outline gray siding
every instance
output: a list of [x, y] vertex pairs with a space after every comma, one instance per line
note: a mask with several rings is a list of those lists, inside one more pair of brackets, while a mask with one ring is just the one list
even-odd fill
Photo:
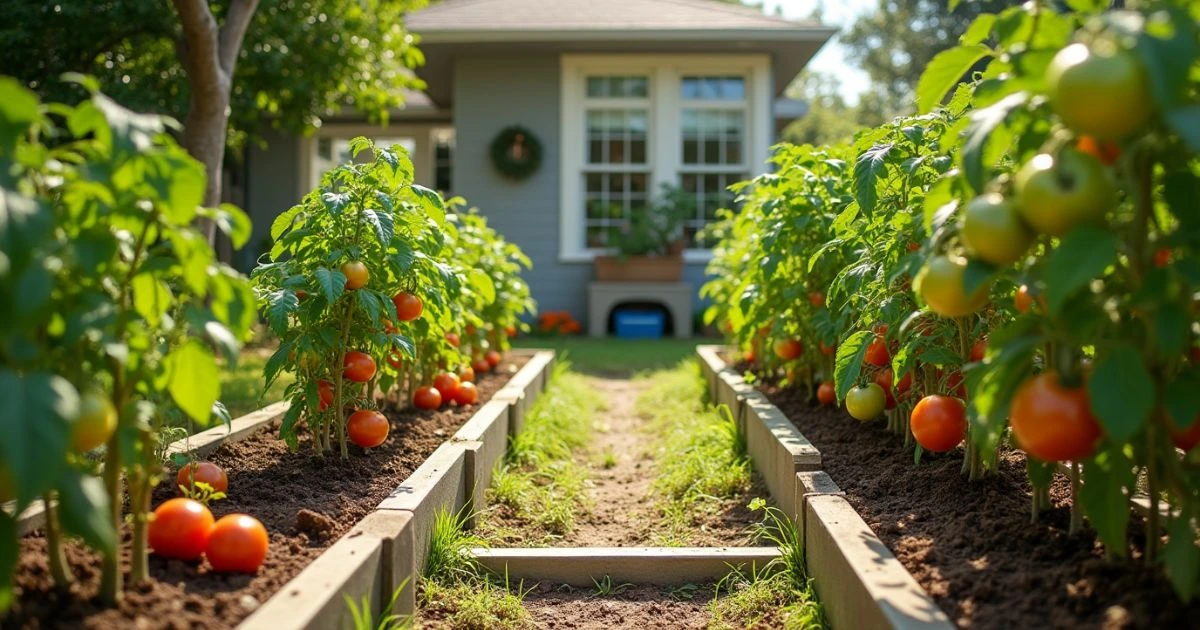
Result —
[[245, 269], [252, 268], [259, 255], [270, 248], [270, 226], [276, 216], [299, 202], [300, 174], [298, 156], [301, 138], [272, 131], [266, 134], [267, 149], [260, 148], [256, 143], [246, 148], [247, 173], [245, 210], [249, 213], [253, 224], [253, 235], [242, 251], [238, 252], [238, 264]]
[[[454, 193], [464, 197], [488, 217], [489, 223], [509, 240], [519, 245], [532, 260], [535, 268], [526, 275], [540, 311], [568, 310], [586, 326], [587, 286], [593, 275], [591, 263], [559, 263], [561, 142], [560, 137], [560, 68], [558, 55], [515, 55], [465, 56], [456, 59], [454, 71], [454, 118], [456, 130], [456, 152], [454, 158]], [[519, 183], [502, 178], [491, 165], [488, 145], [500, 130], [515, 123], [528, 128], [536, 134], [543, 147], [542, 165], [537, 173]], [[703, 265], [689, 265], [685, 278], [698, 288], [703, 275]]]

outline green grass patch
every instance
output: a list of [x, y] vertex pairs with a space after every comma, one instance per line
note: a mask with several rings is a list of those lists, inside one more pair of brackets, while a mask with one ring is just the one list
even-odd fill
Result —
[[291, 373], [282, 373], [269, 390], [264, 391], [264, 381], [263, 370], [267, 360], [275, 350], [272, 346], [247, 348], [242, 352], [235, 367], [223, 366], [221, 372], [221, 399], [232, 417], [236, 418], [254, 411], [264, 406], [280, 401], [285, 388], [295, 380]]
[[533, 546], [551, 544], [574, 530], [576, 513], [585, 508], [587, 472], [577, 456], [587, 444], [591, 435], [595, 414], [604, 407], [604, 400], [588, 386], [584, 377], [572, 372], [566, 361], [559, 361], [556, 366], [550, 385], [527, 415], [522, 432], [511, 440], [504, 461], [497, 467], [487, 494], [489, 508], [487, 516], [480, 525], [480, 534], [490, 541]]
[[744, 497], [752, 486], [752, 469], [746, 453], [745, 438], [727, 409], [707, 406], [704, 402], [706, 388], [697, 363], [690, 359], [678, 363], [674, 368], [649, 375], [650, 385], [639, 397], [635, 407], [638, 414], [648, 420], [648, 430], [655, 436], [658, 449], [655, 454], [656, 478], [653, 485], [662, 519], [660, 531], [655, 534], [656, 544], [668, 546], [690, 546], [697, 523], [728, 508], [731, 501]]
[[616, 375], [629, 375], [647, 371], [668, 369], [678, 364], [681, 360], [694, 355], [696, 345], [706, 342], [701, 339], [624, 340], [611, 338], [561, 337], [542, 338], [534, 337], [522, 337], [514, 340], [514, 347], [554, 349], [569, 359], [576, 371], [589, 374]]

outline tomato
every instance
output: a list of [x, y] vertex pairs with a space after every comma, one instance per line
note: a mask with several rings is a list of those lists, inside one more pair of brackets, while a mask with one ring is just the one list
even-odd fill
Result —
[[154, 512], [147, 529], [149, 545], [156, 554], [169, 558], [184, 560], [194, 560], [199, 558], [207, 548], [214, 519], [208, 508], [199, 502], [188, 498], [172, 498], [161, 504]]
[[911, 370], [902, 377], [896, 385], [895, 388], [897, 392], [902, 394], [907, 392], [911, 389], [913, 378], [913, 374]]
[[1014, 297], [1014, 306], [1019, 313], [1025, 313], [1029, 311], [1033, 303], [1033, 297], [1031, 296], [1029, 286], [1022, 284], [1019, 288]]
[[222, 468], [211, 462], [193, 462], [186, 465], [179, 470], [176, 479], [176, 488], [192, 489], [195, 483], [201, 482], [207, 484], [216, 492], [226, 492], [228, 488], [228, 478], [226, 473]]
[[1159, 248], [1155, 250], [1153, 259], [1156, 267], [1161, 268], [1165, 268], [1170, 264], [1171, 258], [1171, 249], [1165, 248]]
[[1066, 147], [1057, 157], [1049, 154], [1039, 154], [1024, 165], [1015, 175], [1015, 188], [1018, 210], [1026, 223], [1039, 233], [1062, 237], [1082, 223], [1100, 222], [1108, 211], [1116, 205], [1116, 187], [1100, 162], [1094, 157]]
[[386, 440], [389, 432], [390, 426], [385, 416], [378, 411], [370, 410], [358, 410], [349, 416], [346, 427], [349, 439], [355, 444], [363, 448], [373, 448], [378, 446]]
[[317, 386], [319, 401], [318, 411], [323, 411], [329, 407], [334, 401], [334, 387], [331, 382], [324, 380], [319, 380]]
[[400, 321], [412, 321], [420, 317], [423, 310], [423, 305], [419, 297], [407, 292], [397, 293], [393, 298], [393, 302], [397, 312], [397, 316]]
[[304, 290], [297, 290], [294, 292], [298, 300], [304, 300], [309, 294]]
[[890, 354], [885, 340], [882, 335], [877, 335], [874, 341], [869, 344], [863, 358], [868, 364], [878, 367], [882, 367], [890, 365]]
[[886, 403], [886, 396], [882, 388], [877, 383], [870, 383], [865, 386], [852, 388], [846, 396], [845, 401], [846, 407], [851, 416], [861, 421], [866, 421], [876, 418], [884, 411]]
[[967, 391], [965, 385], [963, 376], [961, 372], [956, 371], [950, 374], [946, 382], [946, 387], [947, 391], [955, 395], [956, 397], [964, 399], [967, 397]]
[[473, 382], [475, 379], [475, 372], [473, 368], [469, 366], [464, 366], [459, 369], [457, 374], [460, 382]]
[[891, 369], [886, 369], [878, 372], [875, 377], [875, 383], [878, 384], [885, 394], [885, 409], [889, 410], [895, 408], [897, 402], [894, 395], [892, 385], [893, 377], [893, 373]]
[[397, 330], [392, 320], [385, 318], [382, 322], [385, 333], [392, 334], [396, 332]]
[[1184, 429], [1180, 429], [1172, 423], [1169, 430], [1172, 441], [1176, 447], [1186, 452], [1190, 452], [1198, 444], [1200, 444], [1200, 416], [1198, 416], [1190, 428]]
[[376, 371], [376, 365], [373, 359], [368, 355], [362, 352], [356, 351], [351, 351], [346, 353], [344, 363], [344, 373], [345, 378], [353, 382], [362, 383], [369, 381], [374, 375]]
[[402, 369], [403, 363], [403, 357], [399, 351], [392, 351], [387, 354], [386, 359], [389, 365], [396, 370]]
[[434, 377], [434, 388], [438, 390], [443, 400], [448, 401], [453, 400], [454, 396], [460, 384], [460, 378], [455, 374], [443, 372]]
[[921, 246], [918, 242], [909, 242], [907, 245], [907, 250], [910, 252], [915, 252], [919, 250]]
[[1056, 112], [1066, 125], [1075, 131], [1102, 139], [1120, 139], [1144, 127], [1152, 116], [1153, 102], [1147, 73], [1134, 54], [1121, 50], [1110, 41], [1099, 41], [1090, 45], [1079, 43], [1070, 44], [1058, 52], [1047, 69], [1046, 80], [1049, 91], [1048, 96]]
[[1092, 413], [1085, 388], [1064, 388], [1055, 372], [1046, 372], [1029, 379], [1019, 387], [1011, 402], [1010, 423], [1018, 445], [1034, 458], [1045, 461], [1076, 461], [1090, 456], [1101, 436], [1100, 427]]
[[836, 401], [836, 391], [833, 383], [829, 381], [823, 381], [818, 387], [817, 394], [817, 398], [820, 404], [827, 406], [832, 406]]
[[471, 366], [474, 372], [478, 374], [483, 374], [489, 372], [492, 366], [484, 357], [476, 357], [472, 362]]
[[518, 331], [516, 327], [512, 325], [505, 326], [505, 332], [507, 337], [512, 338], [517, 337]]
[[964, 245], [972, 256], [1001, 267], [1009, 265], [1020, 260], [1033, 243], [1034, 235], [1022, 221], [1015, 208], [998, 193], [989, 193], [977, 197], [967, 204], [961, 221], [960, 236]]
[[256, 573], [268, 554], [269, 542], [268, 532], [261, 522], [250, 516], [243, 514], [231, 514], [221, 518], [213, 526], [206, 553], [208, 561], [216, 572]]
[[74, 450], [81, 453], [90, 451], [108, 442], [117, 427], [118, 419], [117, 411], [107, 396], [97, 390], [87, 389], [80, 394], [78, 417], [71, 426], [71, 439]]
[[877, 336], [881, 337], [885, 337], [889, 330], [889, 326], [886, 324], [877, 324], [873, 329]]
[[833, 356], [836, 351], [836, 346], [826, 345], [823, 341], [819, 341], [818, 348], [821, 354], [827, 356]]
[[979, 311], [987, 304], [990, 288], [990, 280], [984, 282], [968, 295], [964, 289], [964, 285], [967, 262], [965, 258], [940, 255], [931, 258], [915, 279], [914, 286], [932, 311], [944, 317], [963, 317]]
[[499, 365], [502, 361], [502, 357], [499, 352], [494, 350], [489, 350], [485, 355], [485, 359], [489, 366], [493, 368]]
[[779, 340], [774, 343], [773, 348], [775, 355], [779, 358], [786, 361], [794, 360], [800, 357], [803, 351], [803, 345], [798, 341], [794, 339], [787, 339], [785, 340]]
[[356, 290], [366, 285], [369, 278], [369, 274], [367, 268], [363, 262], [359, 261], [353, 261], [342, 264], [341, 271], [346, 276], [345, 290]]
[[1091, 155], [1107, 165], [1111, 165], [1115, 163], [1121, 154], [1120, 149], [1115, 143], [1108, 141], [1099, 141], [1090, 136], [1083, 135], [1079, 137], [1076, 144], [1076, 148], [1082, 152]]
[[460, 346], [460, 340], [459, 336], [455, 333], [451, 332], [447, 332], [445, 335], [446, 340], [452, 347], [457, 348]]
[[468, 381], [460, 384], [454, 392], [453, 400], [460, 406], [466, 406], [474, 404], [478, 401], [478, 390], [474, 383]]
[[986, 354], [988, 343], [987, 338], [981, 338], [974, 343], [971, 348], [969, 354], [969, 360], [973, 362], [978, 362], [983, 360]]
[[910, 418], [910, 428], [916, 441], [926, 450], [933, 452], [945, 452], [953, 449], [962, 442], [966, 434], [967, 424], [964, 403], [956, 397], [931, 395], [921, 399], [914, 408]]
[[421, 386], [415, 392], [413, 398], [413, 405], [419, 409], [432, 410], [440, 408], [443, 402], [441, 393], [436, 388], [429, 386]]
[[822, 292], [814, 291], [809, 293], [809, 300], [811, 305], [817, 308], [824, 307], [826, 304], [826, 300], [825, 296]]

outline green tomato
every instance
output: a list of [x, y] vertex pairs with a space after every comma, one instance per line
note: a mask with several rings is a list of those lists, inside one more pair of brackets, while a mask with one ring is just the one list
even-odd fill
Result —
[[1034, 235], [1022, 221], [1015, 208], [997, 193], [989, 193], [975, 198], [966, 206], [960, 228], [960, 235], [964, 244], [973, 256], [998, 266], [1007, 266], [1019, 260], [1033, 243]]
[[1046, 78], [1051, 103], [1064, 123], [1074, 131], [1103, 139], [1121, 139], [1144, 127], [1154, 112], [1147, 73], [1133, 54], [1120, 49], [1110, 42], [1098, 42], [1090, 46], [1079, 43], [1072, 44], [1059, 51], [1048, 67]]
[[72, 445], [76, 451], [82, 453], [90, 451], [107, 442], [116, 429], [118, 419], [116, 410], [106, 395], [96, 390], [86, 390], [80, 394], [79, 416], [72, 425], [71, 430]]
[[979, 311], [988, 303], [991, 281], [985, 282], [969, 295], [964, 291], [964, 277], [968, 262], [964, 257], [939, 255], [931, 258], [914, 279], [914, 287], [921, 297], [935, 313], [944, 317], [963, 317]]
[[1019, 170], [1015, 178], [1016, 204], [1022, 219], [1037, 232], [1058, 237], [1064, 236], [1079, 224], [1087, 222], [1100, 222], [1117, 201], [1116, 188], [1101, 162], [1091, 155], [1067, 147], [1056, 157], [1049, 154], [1038, 154]]
[[886, 400], [886, 395], [882, 387], [875, 383], [870, 383], [865, 386], [852, 388], [846, 395], [846, 407], [851, 416], [861, 421], [868, 421], [877, 417], [884, 411]]

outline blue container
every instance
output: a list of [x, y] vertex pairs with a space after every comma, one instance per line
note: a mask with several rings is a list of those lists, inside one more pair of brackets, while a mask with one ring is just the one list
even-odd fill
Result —
[[665, 325], [665, 318], [662, 312], [630, 309], [622, 309], [615, 312], [615, 329], [617, 338], [630, 339], [657, 339], [663, 337]]

